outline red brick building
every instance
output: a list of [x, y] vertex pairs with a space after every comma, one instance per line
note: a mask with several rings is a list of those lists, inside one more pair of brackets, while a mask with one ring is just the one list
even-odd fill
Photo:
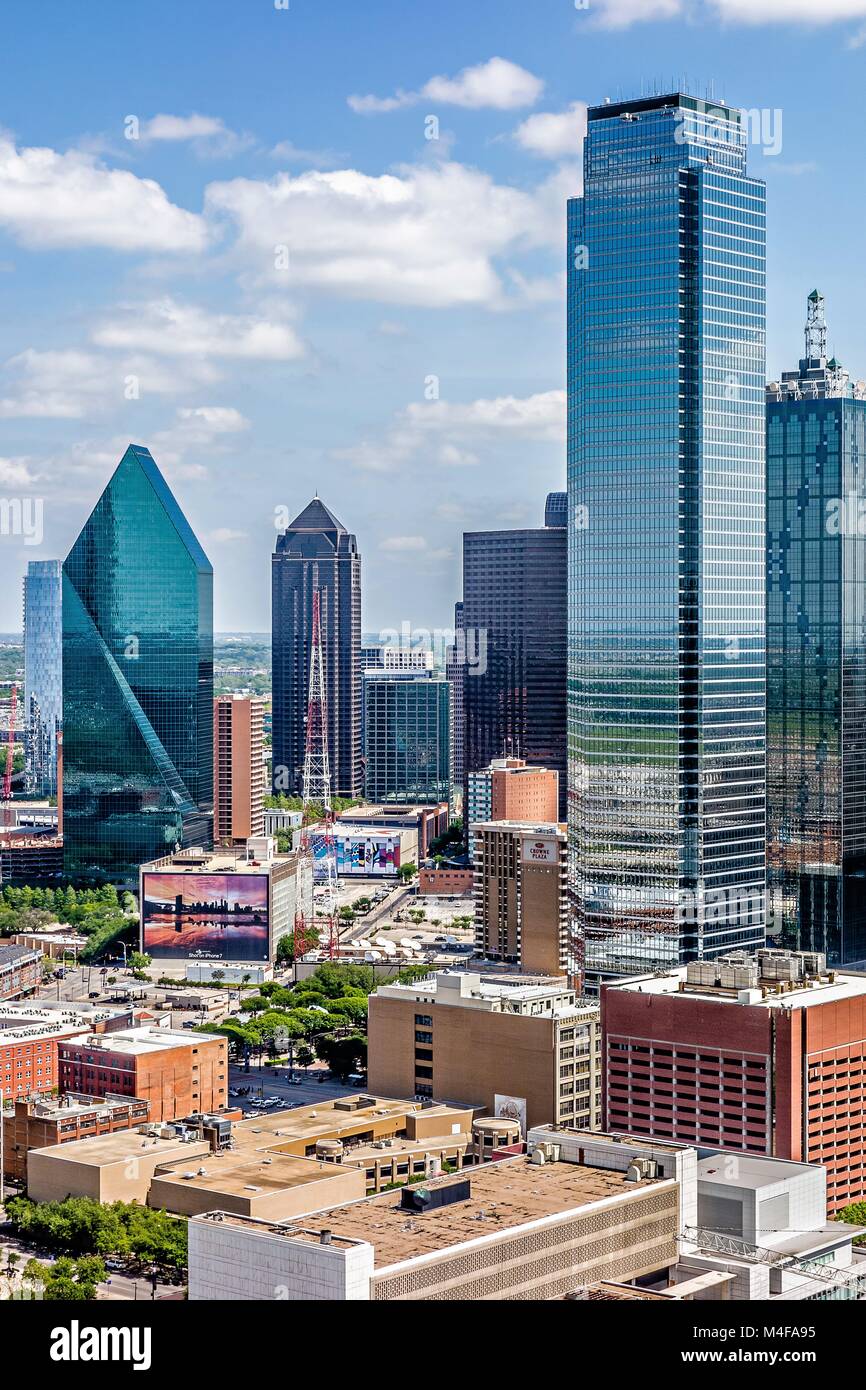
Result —
[[604, 1070], [603, 1126], [605, 1130], [771, 1155], [784, 1159], [822, 1164], [827, 1170], [828, 1210], [833, 1214], [850, 1201], [866, 1199], [866, 976], [826, 970], [820, 954], [768, 951], [693, 964], [669, 974], [641, 977], [602, 988], [602, 1015]]
[[220, 1035], [191, 1034], [160, 1028], [141, 1028], [122, 1032], [87, 1036], [59, 1044], [59, 1073], [61, 1090], [96, 1096], [135, 1097], [148, 1103], [151, 1122], [181, 1118], [195, 1112], [211, 1112], [226, 1106], [228, 1080], [227, 1040]]

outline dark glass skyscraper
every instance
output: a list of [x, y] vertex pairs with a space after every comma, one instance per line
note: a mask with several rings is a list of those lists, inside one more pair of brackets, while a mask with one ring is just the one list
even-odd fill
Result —
[[[465, 533], [463, 539], [463, 647], [464, 775], [487, 767], [494, 758], [512, 756], [560, 771], [561, 813], [564, 819], [566, 704], [566, 627], [567, 531], [563, 524], [538, 528]], [[464, 791], [464, 807], [468, 805], [468, 787]]]
[[209, 846], [212, 835], [213, 791], [213, 641], [211, 565], [147, 449], [129, 446], [63, 565], [64, 864], [66, 875], [136, 884], [139, 865], [180, 845]]
[[385, 670], [368, 674], [364, 682], [365, 714], [365, 796], [370, 803], [424, 804], [446, 801], [450, 799], [449, 710], [450, 685], [447, 681], [424, 673]]
[[675, 94], [589, 108], [584, 157], [584, 193], [568, 209], [569, 799], [575, 927], [583, 941], [588, 981], [672, 965], [763, 941], [765, 898], [764, 388], [765, 330], [765, 189], [746, 173], [746, 134], [738, 111]]
[[768, 544], [767, 605], [768, 683], [767, 754], [769, 933], [778, 944], [825, 952], [830, 963], [839, 964], [866, 959], [866, 385], [852, 382], [836, 358], [827, 359], [823, 298], [814, 290], [808, 297], [805, 358], [767, 388], [767, 522]]
[[316, 496], [278, 538], [272, 560], [273, 790], [300, 795], [302, 785], [312, 632], [313, 592], [320, 591], [320, 614], [329, 737], [329, 756], [332, 794], [353, 798], [360, 797], [364, 788], [361, 748], [361, 562], [356, 540]]

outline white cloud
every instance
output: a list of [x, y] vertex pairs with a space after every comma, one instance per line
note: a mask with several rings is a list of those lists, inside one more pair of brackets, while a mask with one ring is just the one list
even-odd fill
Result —
[[210, 532], [206, 538], [210, 543], [223, 544], [231, 543], [248, 537], [248, 533], [242, 530], [233, 529], [228, 527], [220, 527]]
[[424, 537], [415, 535], [389, 537], [381, 541], [378, 548], [383, 551], [390, 552], [416, 552], [426, 550], [428, 543]]
[[229, 133], [222, 119], [194, 114], [187, 117], [183, 117], [167, 114], [159, 114], [141, 123], [139, 129], [139, 138], [145, 142], [159, 141], [180, 142], [196, 139], [223, 136]]
[[[542, 244], [561, 245], [564, 211], [560, 202], [551, 218], [553, 184], [542, 185], [537, 195], [495, 183], [488, 174], [456, 163], [402, 169], [398, 174], [374, 176], [352, 170], [306, 172], [295, 177], [282, 173], [267, 181], [240, 179], [209, 184], [205, 203], [211, 215], [226, 214], [237, 226], [240, 251], [251, 256], [260, 276], [270, 275], [273, 284], [311, 286], [350, 297], [435, 307], [469, 304], [502, 305], [505, 296], [494, 262], [498, 256]], [[275, 249], [288, 248], [289, 271], [275, 269]]]
[[347, 461], [360, 470], [374, 472], [394, 472], [417, 460], [432, 468], [472, 467], [480, 463], [476, 449], [504, 436], [562, 444], [565, 433], [565, 391], [553, 390], [523, 398], [512, 396], [484, 398], [465, 404], [444, 401], [412, 403], [397, 415], [380, 442], [364, 441], [350, 448], [336, 451], [336, 457]]
[[112, 391], [119, 402], [122, 398], [122, 386], [119, 376], [110, 381], [108, 364], [96, 355], [74, 350], [64, 351], [40, 351], [28, 349], [8, 360], [4, 365], [4, 375], [11, 377], [12, 394], [0, 396], [0, 418], [27, 417], [49, 419], [81, 418], [92, 409], [104, 404]]
[[195, 357], [205, 360], [212, 357], [283, 361], [297, 358], [305, 354], [303, 345], [291, 326], [251, 316], [216, 314], [194, 305], [183, 304], [167, 296], [161, 299], [142, 304], [120, 305], [119, 316], [100, 325], [92, 335], [94, 342], [101, 347], [132, 350], [164, 356]]
[[745, 24], [757, 24], [777, 22], [797, 22], [811, 24], [827, 24], [866, 16], [866, 0], [708, 0], [712, 7], [722, 19]]
[[289, 139], [278, 143], [269, 151], [270, 157], [281, 162], [291, 164], [308, 164], [327, 169], [335, 167], [343, 161], [345, 156], [336, 151], [326, 149], [320, 150], [299, 148]]
[[387, 112], [416, 104], [423, 100], [473, 109], [490, 108], [501, 110], [510, 110], [533, 105], [543, 91], [544, 82], [525, 69], [503, 58], [495, 57], [484, 63], [464, 68], [456, 77], [434, 76], [418, 92], [399, 91], [392, 97], [380, 98], [370, 95], [348, 97], [348, 105], [359, 114]]
[[150, 179], [143, 179], [126, 170], [110, 169], [93, 157], [74, 150], [63, 154], [48, 148], [17, 148], [8, 138], [0, 137], [0, 224], [20, 241], [32, 246], [102, 247], [124, 251], [173, 252], [202, 251], [207, 243], [207, 230], [203, 218], [172, 204], [159, 184]]
[[587, 17], [606, 28], [625, 28], [634, 23], [653, 20], [666, 20], [679, 17], [694, 19], [709, 17], [736, 24], [753, 25], [777, 23], [827, 24], [866, 17], [866, 0], [595, 0], [586, 12]]
[[22, 457], [11, 458], [0, 457], [0, 485], [5, 487], [22, 488], [32, 487], [36, 483], [36, 478], [31, 470], [29, 460]]
[[515, 131], [514, 138], [523, 149], [545, 158], [558, 159], [579, 155], [582, 149], [587, 126], [587, 109], [585, 103], [575, 101], [563, 112], [536, 113], [527, 118]]
[[250, 421], [234, 408], [216, 406], [180, 407], [176, 412], [174, 423], [168, 428], [152, 435], [151, 451], [158, 463], [178, 476], [200, 480], [208, 476], [207, 466], [201, 462], [187, 462], [187, 455], [207, 451], [209, 455], [226, 450], [231, 444], [234, 437], [250, 428]]

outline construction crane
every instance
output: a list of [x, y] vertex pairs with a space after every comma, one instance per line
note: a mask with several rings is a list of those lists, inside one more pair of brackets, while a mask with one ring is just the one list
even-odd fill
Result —
[[[332, 808], [329, 760], [327, 708], [321, 628], [321, 599], [319, 587], [314, 587], [312, 598], [312, 626], [309, 688], [302, 790], [303, 813], [301, 843], [301, 856], [308, 861], [311, 874], [313, 869], [313, 855], [308, 829], [311, 822], [319, 820], [319, 810], [321, 806], [323, 826], [322, 841], [324, 852], [322, 867], [324, 871], [323, 913], [320, 920], [327, 937], [327, 950], [330, 960], [336, 957], [339, 939], [337, 917], [337, 861]], [[301, 955], [307, 944], [308, 932], [304, 914], [299, 910], [295, 922], [295, 958]]]
[[8, 802], [11, 797], [11, 786], [14, 762], [15, 731], [17, 715], [17, 698], [18, 688], [17, 683], [13, 683], [11, 689], [7, 741], [7, 755], [5, 772], [3, 782], [3, 801]]

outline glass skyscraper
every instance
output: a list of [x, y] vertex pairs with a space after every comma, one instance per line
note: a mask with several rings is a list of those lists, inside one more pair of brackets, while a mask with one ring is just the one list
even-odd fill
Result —
[[64, 865], [67, 876], [136, 884], [139, 865], [180, 846], [208, 846], [212, 840], [213, 792], [213, 641], [211, 565], [147, 449], [129, 446], [63, 565], [64, 801]]
[[827, 358], [823, 298], [815, 290], [808, 296], [805, 355], [798, 367], [767, 387], [767, 477], [768, 819], [769, 935], [779, 945], [825, 952], [832, 965], [866, 959], [866, 384], [853, 381], [835, 358]]
[[25, 775], [28, 795], [54, 798], [57, 794], [57, 736], [62, 726], [62, 571], [60, 560], [30, 561], [24, 581], [24, 687]]
[[765, 889], [764, 363], [765, 359], [765, 189], [746, 170], [746, 134], [739, 111], [674, 94], [589, 108], [584, 156], [584, 192], [568, 206], [569, 808], [574, 925], [583, 950], [588, 983], [758, 945], [764, 940]]
[[551, 503], [545, 527], [463, 533], [462, 666], [464, 732], [463, 753], [464, 807], [468, 807], [468, 775], [500, 757], [521, 757], [531, 764], [553, 768], [559, 772], [562, 815], [565, 809], [567, 533], [564, 516]]
[[383, 670], [368, 673], [364, 682], [365, 706], [365, 797], [371, 803], [425, 804], [448, 801], [450, 795], [449, 682], [426, 674]]
[[278, 538], [272, 560], [273, 789], [278, 793], [300, 794], [302, 787], [308, 703], [314, 590], [319, 590], [322, 649], [326, 693], [331, 794], [358, 799], [363, 789], [361, 733], [361, 560], [356, 539], [316, 496]]

